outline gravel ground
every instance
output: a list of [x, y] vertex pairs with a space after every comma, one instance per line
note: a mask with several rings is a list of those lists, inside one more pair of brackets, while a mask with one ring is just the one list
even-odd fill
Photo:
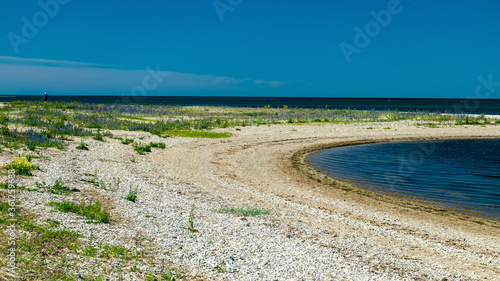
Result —
[[[164, 142], [165, 150], [156, 149], [145, 155], [138, 155], [130, 145], [121, 144], [119, 140], [106, 138], [106, 143], [87, 138], [88, 151], [75, 150], [76, 140], [64, 151], [50, 149], [44, 153], [49, 159], [34, 159], [42, 168], [32, 177], [19, 178], [21, 186], [34, 187], [35, 181], [51, 184], [60, 177], [65, 184], [80, 191], [68, 196], [73, 200], [101, 198], [111, 209], [111, 224], [85, 224], [74, 214], [50, 212], [53, 208], [45, 205], [49, 201], [63, 200], [63, 196], [46, 193], [23, 192], [22, 206], [39, 216], [40, 222], [48, 218], [61, 221], [65, 228], [93, 235], [98, 242], [113, 245], [118, 244], [150, 251], [156, 258], [185, 271], [184, 279], [225, 280], [500, 280], [500, 233], [498, 228], [447, 218], [377, 202], [364, 205], [365, 199], [353, 199], [353, 195], [331, 195], [322, 184], [305, 180], [297, 181], [298, 175], [292, 176], [289, 160], [293, 152], [308, 146], [331, 142], [365, 139], [411, 137], [500, 136], [497, 127], [451, 128], [417, 128], [407, 122], [354, 125], [294, 126], [284, 125], [240, 128], [232, 138], [211, 140], [182, 138], [162, 138], [139, 132], [113, 131], [114, 136], [127, 136], [139, 142]], [[271, 211], [268, 215], [246, 217], [216, 212], [220, 207], [261, 207]], [[121, 187], [116, 191], [107, 191], [83, 181], [93, 174], [108, 184], [119, 178]], [[138, 201], [134, 203], [124, 199], [131, 187], [138, 187]], [[194, 232], [186, 230], [193, 205]], [[123, 268], [129, 281], [143, 278]], [[1, 161], [7, 164], [13, 156], [2, 154]], [[149, 237], [144, 243], [137, 243], [138, 237]], [[90, 274], [95, 264], [86, 264]]]

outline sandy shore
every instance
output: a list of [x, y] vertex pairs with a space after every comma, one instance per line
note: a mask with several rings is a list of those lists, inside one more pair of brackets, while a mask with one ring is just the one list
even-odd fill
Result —
[[[23, 180], [26, 187], [41, 179], [49, 183], [60, 177], [82, 191], [82, 195], [98, 194], [112, 210], [112, 220], [110, 225], [73, 224], [68, 228], [87, 233], [92, 227], [96, 239], [104, 243], [123, 243], [128, 247], [147, 249], [159, 262], [164, 259], [174, 266], [182, 265], [185, 280], [495, 280], [500, 279], [500, 228], [498, 223], [437, 210], [420, 205], [367, 193], [348, 184], [325, 177], [303, 164], [304, 155], [317, 148], [357, 142], [474, 137], [500, 137], [498, 126], [466, 126], [431, 128], [401, 122], [364, 124], [281, 125], [222, 129], [233, 133], [234, 137], [219, 139], [161, 138], [140, 132], [114, 131], [115, 136], [125, 136], [146, 142], [161, 141], [168, 147], [142, 156], [113, 138], [99, 143], [88, 138], [89, 151], [75, 150], [76, 140], [67, 151], [50, 150], [49, 160], [39, 163], [44, 171]], [[22, 206], [40, 215], [40, 221], [50, 218], [62, 221], [75, 218], [69, 213], [50, 213], [51, 208], [44, 205], [53, 195], [26, 192]], [[120, 176], [124, 187], [117, 192], [104, 191], [82, 181], [83, 174], [95, 172], [106, 181]], [[220, 207], [256, 206], [270, 210], [270, 215], [243, 217], [215, 212]], [[193, 203], [197, 233], [189, 233], [184, 229]], [[129, 186], [139, 186], [138, 201], [133, 203], [123, 199]], [[141, 280], [131, 271], [126, 280]], [[144, 243], [136, 237], [149, 237]], [[137, 159], [133, 163], [129, 160], [132, 155]], [[7, 164], [9, 159], [5, 156], [2, 161]], [[224, 272], [213, 270], [219, 266]]]

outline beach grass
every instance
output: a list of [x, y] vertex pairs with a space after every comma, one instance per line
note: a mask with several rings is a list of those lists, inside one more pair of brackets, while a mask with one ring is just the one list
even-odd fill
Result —
[[86, 143], [85, 143], [82, 139], [80, 143], [77, 147], [76, 145], [76, 149], [83, 150], [88, 150], [88, 147]]
[[99, 221], [97, 222], [110, 223], [110, 213], [103, 207], [99, 201], [90, 204], [86, 204], [83, 200], [79, 204], [70, 201], [66, 201], [60, 202], [51, 201], [46, 205], [55, 207], [57, 211], [66, 212], [71, 212], [85, 217], [89, 219]]
[[[10, 212], [11, 206], [6, 202], [0, 202], [0, 245], [3, 254], [8, 255], [8, 251], [12, 246], [9, 239], [13, 226], [24, 234], [16, 236], [15, 243], [16, 250], [15, 261], [16, 267], [15, 274], [11, 274], [6, 271], [2, 272], [8, 280], [106, 280], [105, 276], [110, 276], [117, 271], [112, 267], [106, 266], [110, 263], [118, 263], [125, 267], [135, 268], [132, 271], [151, 275], [151, 271], [138, 268], [145, 268], [152, 263], [143, 253], [136, 249], [129, 249], [120, 244], [114, 245], [107, 245], [96, 242], [92, 232], [89, 236], [85, 236], [80, 233], [62, 228], [61, 222], [51, 219], [47, 219], [41, 223], [35, 223], [36, 219], [33, 215], [28, 214], [21, 208], [17, 207], [15, 213]], [[166, 270], [160, 274], [152, 273], [156, 280], [176, 280], [180, 278], [180, 274], [170, 270]], [[94, 267], [89, 271], [85, 263], [99, 261], [100, 266]], [[164, 276], [170, 276], [171, 279], [160, 279]], [[7, 266], [2, 259], [1, 264]], [[14, 224], [9, 220], [15, 220]], [[138, 267], [139, 263], [143, 266]]]
[[217, 211], [217, 212], [222, 213], [239, 215], [244, 216], [250, 216], [267, 215], [271, 213], [269, 210], [264, 209], [256, 207], [250, 207], [246, 208], [242, 207], [244, 208], [222, 208], [218, 210]]
[[44, 182], [40, 183], [35, 181], [35, 185], [38, 189], [38, 191], [42, 191], [43, 190], [48, 192], [51, 193], [59, 195], [67, 195], [73, 192], [72, 191], [68, 186], [67, 186], [63, 184], [61, 178], [57, 178], [52, 186], [48, 185]]

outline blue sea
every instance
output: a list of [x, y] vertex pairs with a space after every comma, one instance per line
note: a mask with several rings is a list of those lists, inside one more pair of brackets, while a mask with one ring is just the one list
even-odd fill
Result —
[[443, 140], [400, 142], [393, 142], [357, 145], [326, 149], [310, 154], [307, 159], [308, 163], [332, 177], [353, 182], [359, 186], [376, 192], [401, 195], [412, 200], [422, 201], [459, 212], [500, 221], [500, 139], [459, 139], [457, 140]]
[[[440, 99], [368, 98], [303, 98], [281, 97], [226, 97], [168, 96], [150, 96], [142, 97], [120, 96], [86, 96], [82, 95], [72, 96], [58, 96], [54, 95], [49, 97], [49, 101], [62, 102], [106, 103], [133, 104], [176, 105], [184, 106], [199, 105], [222, 106], [245, 107], [261, 107], [265, 106], [278, 107], [288, 106], [290, 108], [323, 108], [326, 106], [331, 109], [341, 109], [346, 108], [364, 110], [396, 110], [405, 112], [412, 111], [423, 111], [433, 113], [448, 113], [489, 114], [500, 115], [500, 99], [479, 100], [471, 99]], [[0, 102], [7, 102], [21, 100], [42, 101], [43, 95], [30, 96], [28, 95], [13, 95], [11, 96], [0, 96]]]

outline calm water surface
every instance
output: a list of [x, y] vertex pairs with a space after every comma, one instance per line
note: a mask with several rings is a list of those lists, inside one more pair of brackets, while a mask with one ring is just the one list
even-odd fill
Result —
[[[74, 95], [70, 96], [58, 95], [51, 95], [49, 92], [49, 101], [64, 102], [107, 103], [132, 104], [153, 104], [186, 106], [195, 105], [225, 106], [242, 107], [260, 107], [269, 105], [273, 107], [282, 107], [286, 105], [291, 108], [323, 108], [326, 106], [331, 109], [338, 109], [347, 108], [363, 110], [394, 110], [406, 112], [409, 111], [423, 111], [435, 113], [458, 113], [479, 114], [483, 113], [487, 114], [500, 115], [500, 99], [477, 100], [457, 99], [422, 99], [390, 98], [310, 98], [276, 97], [230, 97], [164, 96], [149, 96], [136, 98], [128, 96], [96, 96]], [[42, 101], [42, 93], [39, 95], [22, 95], [0, 96], [0, 102], [8, 102], [21, 100]]]
[[452, 140], [396, 142], [369, 144], [340, 147], [322, 150], [308, 156], [307, 161], [314, 167], [333, 177], [356, 182], [359, 186], [382, 193], [395, 193], [405, 196], [414, 196], [413, 200], [423, 200], [450, 209], [477, 216], [485, 217], [500, 221], [500, 139], [468, 139], [466, 140]]

